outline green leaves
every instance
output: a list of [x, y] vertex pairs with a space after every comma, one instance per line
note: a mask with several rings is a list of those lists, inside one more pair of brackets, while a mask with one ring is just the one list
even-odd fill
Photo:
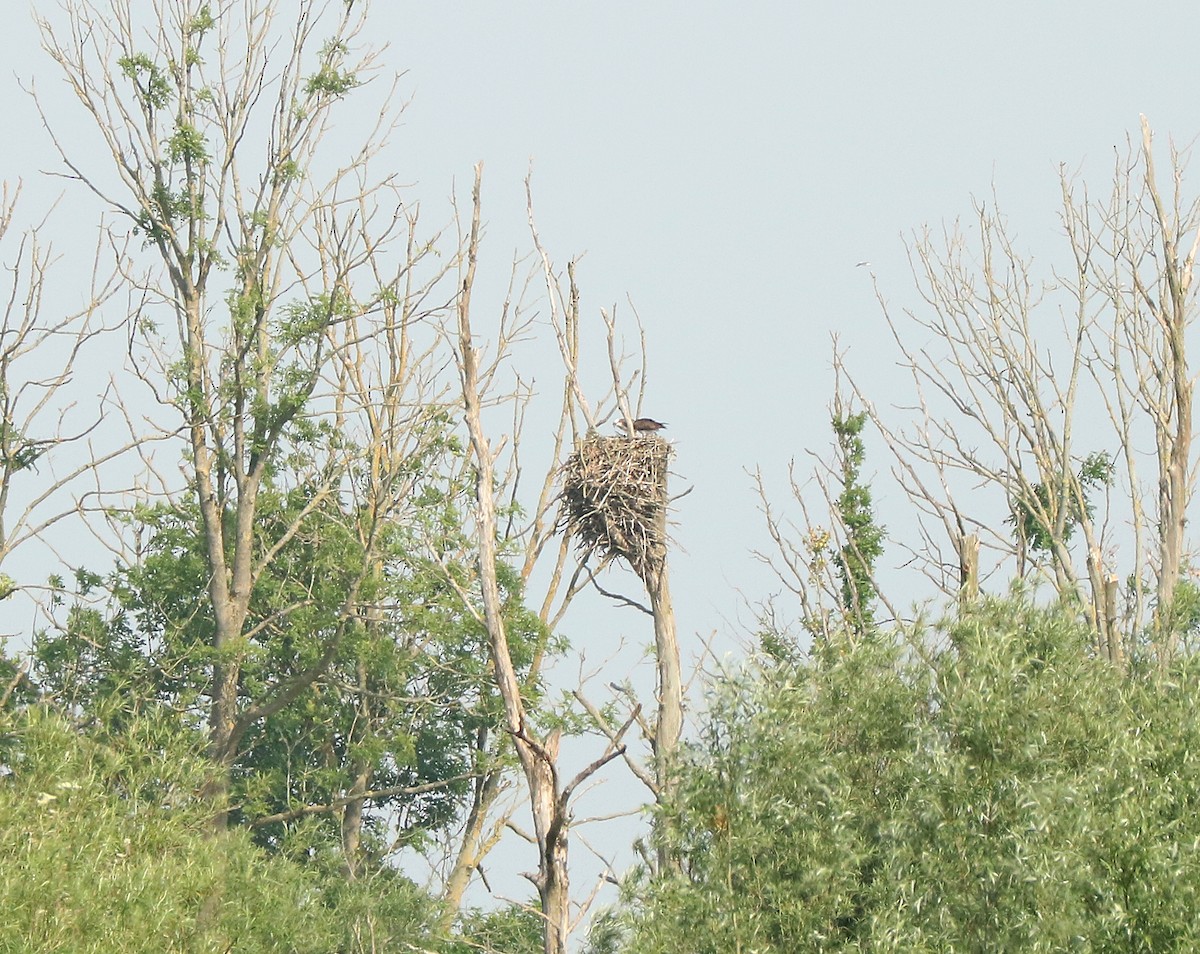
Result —
[[199, 198], [194, 196], [185, 188], [173, 191], [169, 186], [160, 182], [151, 189], [149, 206], [142, 209], [137, 218], [135, 232], [146, 236], [148, 241], [163, 242], [169, 238], [178, 222], [192, 217], [201, 222], [207, 218]]
[[0, 827], [14, 835], [0, 842], [0, 933], [27, 954], [68, 951], [90, 954], [155, 954], [164, 950], [266, 952], [303, 951], [319, 954], [359, 950], [354, 938], [369, 935], [381, 950], [433, 949], [438, 943], [431, 935], [436, 905], [396, 873], [357, 884], [347, 882], [341, 869], [326, 872], [257, 850], [243, 831], [212, 833], [209, 822], [213, 806], [194, 794], [204, 786], [208, 769], [196, 738], [160, 718], [134, 718], [120, 734], [106, 737], [50, 708], [31, 706], [20, 711], [0, 713], [0, 731], [6, 775], [0, 790]]
[[1192, 807], [1200, 796], [1200, 665], [1185, 661], [1165, 678], [1150, 672], [1127, 676], [1091, 654], [1091, 634], [1064, 613], [1017, 602], [984, 601], [935, 635], [946, 648], [927, 663], [907, 656], [900, 639], [839, 644], [839, 652], [794, 665], [771, 663], [719, 687], [710, 716], [688, 755], [677, 800], [667, 808], [666, 836], [679, 846], [684, 872], [638, 888], [640, 900], [627, 916], [628, 950], [689, 952], [847, 950], [1185, 951], [1200, 943], [1193, 910], [1200, 899], [1200, 820]]
[[543, 954], [542, 936], [544, 921], [537, 909], [537, 902], [533, 901], [524, 906], [512, 905], [488, 911], [474, 910], [467, 913], [459, 922], [460, 935], [447, 949], [447, 954]]
[[[1068, 542], [1081, 521], [1092, 516], [1093, 508], [1086, 495], [1094, 488], [1107, 486], [1113, 479], [1115, 465], [1111, 456], [1105, 452], [1095, 452], [1083, 460], [1077, 476], [1065, 488], [1055, 489], [1039, 482], [1032, 486], [1033, 499], [1013, 501], [1013, 515], [1006, 521], [1015, 527], [1020, 537], [1033, 551], [1048, 552], [1053, 549], [1057, 522], [1062, 519], [1062, 543]], [[1065, 516], [1059, 513], [1063, 507], [1066, 511]]]
[[861, 472], [865, 457], [865, 446], [861, 435], [868, 418], [865, 412], [851, 415], [835, 414], [832, 422], [840, 461], [842, 490], [836, 502], [838, 516], [846, 533], [846, 541], [834, 559], [841, 582], [842, 607], [853, 628], [862, 636], [874, 629], [873, 606], [877, 592], [874, 576], [875, 562], [882, 553], [884, 530], [875, 520], [870, 487], [862, 482]]
[[339, 65], [349, 51], [344, 41], [332, 39], [323, 46], [320, 56], [321, 64], [317, 71], [306, 79], [304, 87], [305, 94], [310, 98], [318, 97], [339, 98], [361, 85], [355, 73], [341, 69]]
[[186, 35], [190, 38], [199, 39], [216, 25], [209, 4], [204, 4], [200, 9], [188, 22], [186, 28]]
[[118, 59], [118, 66], [121, 71], [132, 83], [143, 106], [149, 110], [163, 109], [168, 105], [173, 89], [166, 73], [161, 69], [145, 54], [138, 54], [131, 56], [123, 56]]
[[201, 164], [208, 161], [208, 156], [205, 137], [196, 127], [189, 123], [181, 121], [176, 124], [176, 131], [167, 143], [169, 159], [174, 163], [185, 162], [195, 164]]
[[[478, 586], [461, 537], [468, 489], [444, 415], [431, 414], [423, 451], [404, 463], [414, 486], [406, 517], [379, 528], [374, 558], [363, 544], [370, 516], [322, 489], [303, 484], [283, 489], [268, 479], [259, 493], [254, 545], [256, 555], [276, 547], [273, 559], [256, 581], [242, 635], [215, 651], [205, 544], [196, 502], [143, 508], [134, 516], [143, 557], [105, 580], [92, 573], [77, 574], [75, 595], [58, 581], [67, 622], [61, 630], [41, 634], [36, 647], [36, 684], [115, 734], [132, 719], [152, 712], [172, 724], [201, 727], [211, 702], [210, 674], [215, 663], [237, 663], [240, 673], [237, 718], [270, 703], [299, 679], [304, 687], [287, 705], [247, 724], [231, 768], [234, 820], [253, 825], [261, 817], [333, 803], [364, 777], [367, 790], [426, 786], [418, 795], [399, 791], [370, 799], [365, 807], [361, 852], [376, 867], [396, 845], [417, 845], [457, 819], [470, 784], [460, 776], [493, 767], [477, 749], [481, 737], [490, 739], [501, 711], [487, 665], [486, 635], [445, 578], [449, 569], [469, 593]], [[305, 856], [302, 844], [321, 855], [341, 856], [342, 813], [335, 810], [309, 817], [295, 816], [255, 828], [255, 839], [264, 846]], [[537, 614], [524, 607], [520, 574], [504, 566], [501, 583], [514, 655], [523, 673], [551, 641]], [[107, 611], [78, 603], [85, 592], [107, 588], [116, 598]], [[532, 700], [542, 691], [536, 682], [527, 688]]]
[[346, 292], [338, 291], [331, 293], [322, 293], [308, 300], [289, 303], [282, 310], [282, 315], [275, 330], [275, 338], [281, 347], [294, 347], [318, 338], [325, 333], [330, 326], [351, 316], [355, 309], [353, 300]]

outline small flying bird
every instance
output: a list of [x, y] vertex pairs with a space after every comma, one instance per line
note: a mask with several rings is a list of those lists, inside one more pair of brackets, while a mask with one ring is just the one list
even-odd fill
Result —
[[[633, 431], [638, 434], [654, 433], [666, 427], [667, 424], [645, 417], [636, 419], [632, 423]], [[624, 430], [627, 426], [625, 420], [619, 420], [616, 425]]]

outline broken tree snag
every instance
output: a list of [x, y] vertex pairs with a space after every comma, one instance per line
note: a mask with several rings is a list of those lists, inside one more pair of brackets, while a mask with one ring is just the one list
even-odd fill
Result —
[[[657, 672], [658, 715], [650, 742], [654, 751], [656, 796], [661, 801], [670, 792], [671, 763], [682, 731], [682, 688], [680, 656], [668, 581], [667, 478], [673, 447], [658, 436], [629, 436], [607, 437], [593, 435], [584, 439], [563, 467], [560, 527], [576, 538], [581, 548], [624, 560], [645, 584], [654, 621]], [[672, 861], [660, 847], [659, 868], [664, 871]]]
[[960, 583], [960, 602], [965, 605], [974, 602], [979, 597], [979, 563], [980, 541], [978, 534], [970, 534], [959, 538]]

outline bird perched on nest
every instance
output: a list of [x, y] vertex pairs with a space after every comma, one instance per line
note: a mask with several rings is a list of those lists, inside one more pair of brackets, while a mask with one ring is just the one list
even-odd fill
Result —
[[[635, 434], [652, 434], [665, 428], [666, 424], [652, 419], [643, 417], [636, 419], [632, 422], [632, 429]], [[619, 420], [616, 425], [625, 431], [629, 428], [624, 420]]]

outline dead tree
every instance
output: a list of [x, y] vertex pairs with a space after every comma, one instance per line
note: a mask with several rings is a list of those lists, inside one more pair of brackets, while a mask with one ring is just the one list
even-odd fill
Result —
[[[600, 311], [606, 328], [610, 377], [615, 410], [628, 438], [603, 438], [597, 433], [598, 418], [584, 395], [579, 373], [579, 300], [573, 265], [568, 266], [569, 289], [565, 297], [530, 215], [530, 225], [545, 280], [564, 367], [567, 401], [581, 412], [585, 431], [574, 421], [575, 447], [562, 468], [559, 529], [563, 530], [559, 564], [573, 538], [586, 559], [597, 552], [605, 563], [618, 558], [626, 562], [646, 587], [654, 625], [657, 680], [657, 715], [648, 737], [656, 765], [651, 791], [657, 801], [669, 795], [671, 765], [683, 728], [683, 693], [680, 653], [669, 586], [667, 516], [667, 476], [672, 447], [655, 434], [657, 426], [640, 437], [629, 405], [634, 381], [640, 382], [636, 406], [641, 406], [646, 384], [644, 335], [641, 344], [642, 366], [627, 379], [623, 370], [623, 357], [618, 351], [615, 312]], [[647, 783], [650, 777], [627, 757], [637, 777]], [[634, 469], [623, 476], [619, 469], [623, 457]], [[612, 729], [596, 719], [599, 729], [613, 739]], [[630, 720], [640, 721], [637, 705], [630, 712]], [[595, 718], [597, 710], [576, 693]], [[578, 569], [568, 592], [572, 591], [579, 576]], [[660, 853], [660, 868], [668, 860]], [[611, 527], [603, 526], [611, 518]]]
[[[456, 360], [475, 488], [474, 540], [478, 578], [478, 608], [475, 595], [459, 584], [464, 605], [486, 627], [493, 676], [503, 704], [505, 737], [516, 752], [528, 790], [538, 854], [538, 869], [528, 876], [537, 889], [544, 923], [543, 937], [545, 954], [565, 954], [572, 922], [568, 855], [572, 797], [580, 785], [625, 750], [621, 739], [628, 724], [610, 740], [603, 753], [568, 781], [559, 776], [559, 732], [538, 733], [525, 700], [525, 688], [512, 657], [499, 581], [499, 540], [514, 540], [498, 517], [498, 490], [507, 483], [510, 493], [516, 492], [513, 482], [497, 479], [500, 450], [489, 437], [484, 421], [486, 407], [507, 398], [493, 393], [498, 362], [506, 358], [513, 337], [506, 306], [491, 363], [484, 366], [472, 326], [472, 299], [480, 241], [482, 166], [476, 166], [470, 226], [464, 249], [460, 289], [457, 300]], [[558, 460], [546, 473], [532, 524], [524, 535], [526, 561], [521, 572], [527, 576], [553, 534], [551, 489], [558, 470]], [[576, 390], [568, 384], [564, 388], [564, 408], [555, 444], [556, 456], [578, 407]], [[577, 588], [562, 582], [566, 548], [560, 548], [545, 608], [554, 605], [554, 594], [565, 585], [563, 600], [568, 601]], [[468, 826], [480, 836], [484, 829], [480, 818], [487, 807], [477, 800]], [[578, 356], [577, 348], [568, 347], [568, 383]], [[557, 616], [543, 608], [542, 618], [557, 621]], [[486, 794], [486, 780], [480, 786], [480, 794]], [[559, 330], [569, 340], [573, 332]]]
[[[1149, 127], [1143, 119], [1141, 139], [1118, 159], [1112, 190], [1101, 200], [1063, 173], [1061, 214], [1070, 254], [1064, 267], [1042, 275], [1018, 249], [1007, 221], [990, 207], [976, 208], [976, 239], [953, 227], [940, 237], [925, 231], [909, 251], [923, 302], [900, 318], [880, 299], [914, 390], [900, 423], [860, 382], [855, 388], [894, 454], [894, 473], [920, 512], [922, 538], [911, 546], [912, 556], [949, 595], [958, 587], [958, 554], [943, 551], [966, 534], [978, 534], [989, 562], [979, 572], [1041, 577], [1069, 602], [1084, 608], [1104, 652], [1119, 660], [1141, 634], [1151, 634], [1157, 652], [1170, 655], [1181, 637], [1173, 611], [1188, 552], [1184, 526], [1196, 476], [1191, 444], [1193, 379], [1185, 342], [1194, 311], [1193, 271], [1200, 242], [1200, 204], [1184, 196], [1182, 155], [1172, 151], [1168, 187], [1156, 171]], [[1139, 448], [1154, 448], [1150, 473], [1143, 477]], [[1113, 578], [1129, 581], [1115, 597]]]
[[1142, 151], [1145, 189], [1153, 208], [1153, 239], [1157, 240], [1163, 260], [1148, 278], [1137, 267], [1129, 267], [1133, 295], [1151, 315], [1158, 333], [1149, 339], [1150, 360], [1143, 366], [1136, 397], [1143, 411], [1153, 421], [1158, 474], [1158, 561], [1156, 578], [1155, 627], [1162, 651], [1168, 655], [1174, 651], [1178, 636], [1173, 620], [1176, 590], [1184, 563], [1186, 514], [1194, 486], [1194, 465], [1192, 457], [1194, 375], [1188, 362], [1186, 338], [1193, 314], [1192, 282], [1197, 253], [1200, 249], [1200, 202], [1184, 207], [1181, 164], [1177, 153], [1172, 155], [1173, 188], [1169, 202], [1164, 200], [1156, 181], [1150, 126], [1142, 117]]
[[630, 567], [646, 587], [654, 622], [658, 676], [658, 715], [651, 740], [655, 757], [655, 795], [663, 799], [669, 790], [671, 761], [682, 731], [682, 684], [679, 651], [667, 572], [668, 540], [666, 522], [668, 507], [667, 477], [673, 451], [669, 443], [656, 435], [612, 436], [589, 435], [582, 440], [567, 462], [562, 473], [562, 530], [586, 551], [599, 553], [604, 559], [620, 559]]

